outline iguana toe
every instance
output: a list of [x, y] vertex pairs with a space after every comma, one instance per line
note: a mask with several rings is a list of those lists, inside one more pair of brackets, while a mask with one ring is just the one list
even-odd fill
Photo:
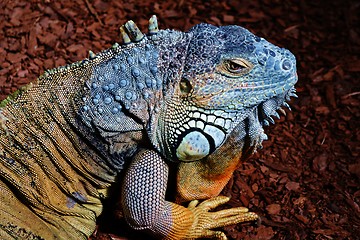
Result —
[[216, 231], [210, 230], [217, 228], [239, 223], [241, 222], [258, 220], [259, 216], [255, 213], [249, 212], [247, 208], [243, 207], [234, 208], [217, 211], [213, 212], [208, 212], [211, 210], [229, 201], [229, 197], [219, 196], [206, 200], [199, 204], [198, 200], [191, 201], [189, 204], [188, 209], [192, 211], [194, 215], [194, 222], [190, 230], [186, 239], [199, 238], [204, 238], [227, 239], [224, 233], [220, 231]]

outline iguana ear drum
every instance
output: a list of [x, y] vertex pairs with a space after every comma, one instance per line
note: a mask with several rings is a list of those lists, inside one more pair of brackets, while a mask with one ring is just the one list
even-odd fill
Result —
[[182, 79], [180, 82], [180, 89], [182, 94], [185, 95], [189, 94], [193, 87], [192, 87], [190, 82], [188, 82], [190, 81], [186, 79]]
[[216, 148], [214, 139], [208, 134], [199, 129], [198, 130], [188, 131], [183, 134], [177, 138], [181, 140], [176, 150], [176, 154], [177, 158], [181, 161], [189, 162], [192, 161], [196, 161], [202, 159], [213, 152]]

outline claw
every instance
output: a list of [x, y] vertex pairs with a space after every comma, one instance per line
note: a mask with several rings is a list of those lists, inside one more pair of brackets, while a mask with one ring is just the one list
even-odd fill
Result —
[[293, 97], [298, 98], [298, 95], [292, 92], [289, 94], [292, 98]]
[[195, 208], [198, 204], [200, 202], [198, 200], [194, 200], [192, 201], [188, 204], [188, 208], [191, 209]]
[[280, 115], [276, 112], [274, 111], [272, 115], [276, 117], [278, 119], [280, 119]]
[[269, 126], [270, 125], [268, 121], [267, 120], [263, 120], [263, 124], [266, 126]]
[[268, 117], [267, 120], [271, 122], [273, 124], [275, 124], [275, 122], [272, 117]]
[[149, 25], [148, 29], [150, 34], [153, 35], [151, 34], [155, 34], [159, 31], [158, 27], [158, 24], [156, 15], [153, 15], [149, 20]]
[[283, 104], [283, 106], [284, 106], [290, 110], [291, 112], [291, 107], [289, 106], [290, 105], [285, 102]]
[[125, 28], [127, 31], [128, 35], [132, 41], [137, 42], [141, 41], [144, 37], [143, 33], [140, 30], [135, 23], [131, 20], [130, 20], [124, 24]]
[[267, 134], [263, 133], [261, 135], [262, 140], [266, 140], [264, 141], [268, 140], [268, 138]]
[[284, 109], [280, 108], [279, 110], [285, 117], [286, 115], [286, 113]]
[[215, 237], [219, 240], [227, 240], [228, 239], [225, 234], [226, 233], [224, 233], [220, 231], [216, 231], [214, 235], [214, 237]]

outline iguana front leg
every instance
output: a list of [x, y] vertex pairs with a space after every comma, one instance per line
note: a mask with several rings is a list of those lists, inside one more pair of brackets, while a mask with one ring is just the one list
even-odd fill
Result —
[[125, 176], [122, 192], [122, 205], [125, 217], [130, 226], [136, 229], [149, 231], [153, 234], [165, 239], [193, 239], [203, 237], [214, 237], [218, 239], [226, 239], [225, 234], [219, 231], [213, 231], [212, 229], [251, 220], [255, 220], [259, 217], [253, 213], [248, 213], [246, 208], [239, 207], [215, 212], [208, 211], [228, 201], [228, 197], [216, 197], [205, 201], [199, 204], [197, 200], [190, 202], [188, 209], [182, 206], [165, 200], [165, 195], [168, 177], [168, 167], [162, 158], [157, 152], [150, 150], [141, 150], [134, 158]]

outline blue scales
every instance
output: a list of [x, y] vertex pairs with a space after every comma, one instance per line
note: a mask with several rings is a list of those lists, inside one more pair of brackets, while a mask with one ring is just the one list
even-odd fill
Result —
[[[146, 37], [139, 43], [132, 43], [124, 46], [109, 50], [107, 50], [121, 53], [109, 53], [114, 56], [104, 61], [100, 59], [101, 63], [94, 66], [92, 74], [85, 86], [89, 86], [88, 95], [83, 97], [84, 104], [81, 110], [80, 115], [83, 121], [89, 126], [93, 123], [101, 128], [109, 130], [113, 130], [118, 124], [119, 119], [127, 120], [126, 115], [130, 112], [138, 112], [143, 111], [143, 108], [149, 106], [148, 102], [155, 93], [162, 88], [163, 81], [157, 64], [159, 55], [154, 46], [146, 43]], [[91, 61], [96, 61], [96, 58], [107, 57], [106, 53], [101, 53], [98, 55], [92, 55]], [[145, 47], [136, 47], [137, 44], [145, 45]]]

